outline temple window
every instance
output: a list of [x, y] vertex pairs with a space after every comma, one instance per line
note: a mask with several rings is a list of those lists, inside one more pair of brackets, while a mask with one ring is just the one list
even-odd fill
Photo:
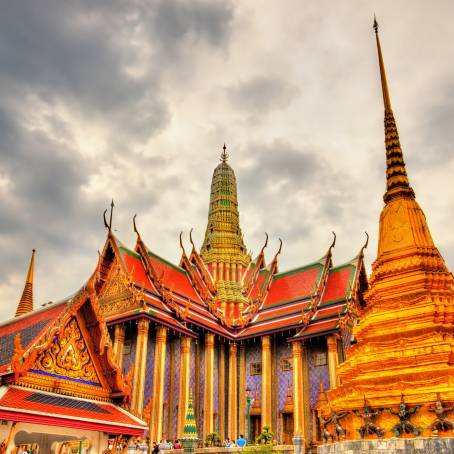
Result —
[[314, 352], [314, 366], [316, 367], [323, 366], [327, 365], [327, 352], [323, 351], [318, 351]]
[[260, 362], [250, 363], [250, 374], [251, 376], [256, 375], [261, 375], [262, 371], [262, 363]]
[[281, 358], [280, 363], [281, 371], [292, 371], [293, 369], [292, 358], [290, 357], [286, 357], [288, 358]]

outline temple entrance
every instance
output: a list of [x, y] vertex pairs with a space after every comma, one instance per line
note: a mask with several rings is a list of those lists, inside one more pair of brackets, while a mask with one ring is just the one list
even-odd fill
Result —
[[256, 438], [260, 435], [262, 429], [261, 424], [261, 415], [252, 415], [252, 413], [250, 417], [251, 425], [251, 436], [252, 442], [255, 442]]
[[285, 445], [290, 445], [294, 442], [292, 441], [294, 429], [294, 423], [293, 412], [291, 413], [282, 413], [282, 417], [281, 422], [282, 426], [282, 434], [281, 443]]

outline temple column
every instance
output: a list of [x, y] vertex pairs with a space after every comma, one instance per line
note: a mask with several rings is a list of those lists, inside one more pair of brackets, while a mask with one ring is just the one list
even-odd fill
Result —
[[244, 345], [240, 345], [239, 358], [239, 426], [238, 424], [240, 434], [247, 436], [246, 431], [246, 367], [246, 350]]
[[337, 379], [336, 370], [338, 363], [337, 341], [335, 336], [336, 335], [332, 334], [327, 337], [328, 360], [329, 380], [330, 385], [330, 389], [337, 387]]
[[134, 414], [141, 416], [143, 408], [145, 378], [146, 366], [147, 350], [148, 342], [149, 320], [145, 318], [141, 318], [138, 322], [137, 327], [137, 334], [134, 370], [133, 395], [132, 393], [131, 407]]
[[228, 436], [232, 439], [236, 439], [238, 435], [238, 394], [237, 371], [237, 344], [233, 341], [229, 346], [229, 369], [228, 392]]
[[154, 359], [153, 384], [152, 397], [152, 406], [150, 422], [150, 440], [153, 441], [159, 442], [161, 438], [163, 430], [163, 418], [164, 396], [164, 380], [166, 352], [167, 328], [162, 326], [159, 326], [156, 331], [156, 341]]
[[203, 433], [204, 437], [211, 433], [215, 432], [214, 425], [214, 334], [208, 332], [205, 336], [205, 351], [204, 374], [204, 402]]
[[120, 324], [115, 325], [114, 333], [113, 354], [116, 361], [120, 369], [122, 369], [123, 357], [123, 349], [125, 337], [125, 329], [124, 325], [120, 323]]
[[225, 347], [223, 343], [219, 343], [219, 375], [218, 379], [219, 387], [219, 400], [218, 398], [219, 406], [219, 416], [218, 414], [219, 422], [219, 433], [222, 441], [226, 437], [225, 414], [225, 397], [226, 375], [226, 368]]
[[262, 336], [261, 341], [262, 339], [262, 402], [261, 417], [262, 427], [267, 426], [271, 428], [272, 424], [271, 409], [271, 362], [271, 340], [270, 336]]
[[293, 378], [294, 420], [294, 435], [299, 434], [303, 435], [304, 425], [304, 406], [303, 397], [304, 399], [303, 387], [302, 354], [303, 345], [301, 341], [296, 341], [292, 343]]
[[191, 339], [190, 337], [185, 336], [181, 338], [180, 355], [180, 377], [179, 396], [177, 434], [178, 438], [182, 437], [184, 429], [186, 412], [189, 398], [190, 367]]

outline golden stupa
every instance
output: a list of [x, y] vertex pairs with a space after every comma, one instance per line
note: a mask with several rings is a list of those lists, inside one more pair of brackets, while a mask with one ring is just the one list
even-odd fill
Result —
[[[416, 199], [408, 178], [391, 104], [376, 20], [374, 24], [383, 95], [386, 156], [386, 176], [387, 188], [384, 197], [385, 205], [380, 215], [378, 251], [369, 282], [370, 286], [365, 296], [365, 305], [357, 310], [357, 319], [353, 331], [354, 345], [346, 351], [346, 360], [338, 366], [338, 386], [327, 392], [325, 397], [319, 401], [319, 414], [349, 412], [341, 419], [348, 439], [357, 439], [362, 421], [353, 411], [362, 410], [366, 402], [373, 409], [383, 409], [375, 422], [385, 431], [384, 437], [394, 437], [392, 429], [398, 420], [387, 408], [396, 409], [402, 401], [410, 408], [421, 405], [411, 419], [412, 424], [422, 429], [421, 435], [433, 435], [429, 427], [434, 418], [433, 405], [438, 398], [449, 407], [454, 401], [454, 279], [432, 239], [425, 216]], [[450, 434], [444, 431], [440, 436]]]

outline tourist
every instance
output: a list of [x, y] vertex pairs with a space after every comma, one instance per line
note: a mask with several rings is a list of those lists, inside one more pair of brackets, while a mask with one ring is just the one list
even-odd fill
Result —
[[155, 442], [153, 442], [153, 448], [152, 453], [155, 454], [159, 454], [159, 445]]
[[247, 441], [243, 436], [241, 433], [239, 437], [235, 442], [237, 447], [242, 448], [246, 447]]
[[229, 448], [233, 447], [234, 445], [232, 441], [227, 437], [224, 441], [224, 447]]
[[174, 449], [183, 449], [183, 447], [179, 440], [177, 438], [174, 443]]

